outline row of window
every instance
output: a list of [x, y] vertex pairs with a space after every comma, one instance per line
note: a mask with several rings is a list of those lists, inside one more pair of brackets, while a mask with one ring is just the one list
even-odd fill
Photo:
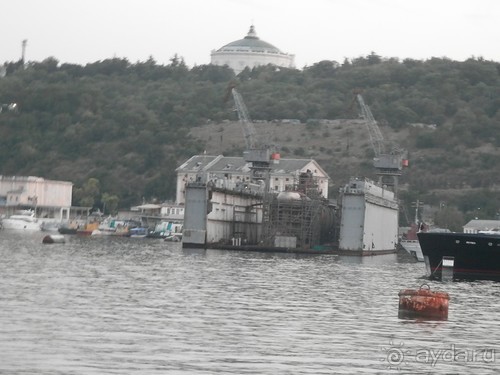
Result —
[[166, 211], [166, 215], [182, 215], [184, 213], [184, 209], [182, 208], [167, 208]]

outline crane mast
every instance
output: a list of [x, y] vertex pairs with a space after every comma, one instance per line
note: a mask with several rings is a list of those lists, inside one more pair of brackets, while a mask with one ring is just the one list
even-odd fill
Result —
[[239, 120], [242, 125], [244, 136], [245, 141], [247, 150], [251, 149], [255, 149], [257, 144], [256, 137], [256, 133], [255, 128], [248, 114], [248, 111], [239, 92], [234, 88], [231, 89], [235, 105]]
[[269, 168], [272, 156], [274, 155], [273, 147], [258, 140], [253, 122], [251, 121], [246, 107], [241, 96], [233, 86], [232, 93], [234, 99], [236, 110], [238, 114], [239, 120], [242, 126], [245, 140], [246, 148], [243, 154], [244, 160], [251, 163], [255, 169], [264, 168]]
[[357, 93], [356, 98], [360, 107], [362, 117], [365, 121], [374, 153], [375, 155], [373, 163], [379, 177], [379, 182], [382, 184], [393, 186], [395, 191], [397, 190], [398, 178], [402, 173], [403, 166], [407, 166], [406, 151], [394, 146], [390, 152], [386, 151], [384, 138], [372, 113], [368, 105], [366, 105], [361, 95]]
[[376, 122], [370, 109], [365, 103], [363, 97], [359, 94], [357, 94], [356, 97], [360, 107], [361, 111], [361, 115], [365, 121], [369, 135], [371, 143], [375, 153], [375, 156], [378, 157], [383, 153], [384, 149], [383, 145], [384, 139], [382, 134]]

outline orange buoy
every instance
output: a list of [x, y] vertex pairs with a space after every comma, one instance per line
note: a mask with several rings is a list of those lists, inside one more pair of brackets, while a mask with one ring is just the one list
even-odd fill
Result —
[[448, 316], [449, 294], [445, 292], [433, 292], [427, 284], [423, 284], [419, 290], [406, 289], [399, 292], [399, 309], [398, 318], [424, 318], [436, 320], [447, 320]]

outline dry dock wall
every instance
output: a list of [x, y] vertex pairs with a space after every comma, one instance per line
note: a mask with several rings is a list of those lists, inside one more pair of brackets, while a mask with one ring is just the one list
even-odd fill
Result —
[[398, 204], [393, 192], [378, 186], [369, 181], [360, 181], [350, 185], [344, 192], [342, 199], [341, 221], [339, 239], [339, 249], [343, 251], [364, 252], [390, 252], [395, 251], [398, 239]]
[[208, 191], [205, 184], [201, 183], [191, 183], [186, 188], [184, 220], [183, 239], [183, 247], [205, 247], [206, 243], [207, 219], [206, 221]]
[[236, 239], [242, 244], [257, 244], [261, 238], [262, 208], [262, 197], [255, 195], [248, 194], [231, 191], [214, 189], [210, 193], [210, 211], [207, 216], [207, 243], [213, 243], [226, 242], [229, 240]]

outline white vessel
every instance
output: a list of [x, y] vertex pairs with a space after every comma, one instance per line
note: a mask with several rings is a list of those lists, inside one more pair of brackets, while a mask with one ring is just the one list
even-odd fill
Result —
[[415, 211], [415, 216], [414, 221], [407, 232], [403, 234], [403, 235], [399, 242], [401, 247], [418, 261], [424, 262], [424, 258], [417, 235], [418, 232], [427, 230], [426, 225], [422, 222], [419, 221], [419, 209], [423, 203], [417, 199], [414, 203]]
[[417, 234], [421, 232], [434, 232], [443, 233], [450, 232], [450, 230], [442, 228], [435, 228], [429, 229], [422, 223], [419, 225], [413, 224], [408, 232], [404, 234], [404, 237], [400, 241], [400, 246], [418, 261], [424, 262], [424, 257]]
[[18, 211], [14, 214], [7, 218], [2, 219], [2, 227], [5, 229], [26, 230], [39, 231], [41, 230], [41, 224], [35, 216], [34, 212], [30, 210], [25, 210], [21, 211]]
[[400, 242], [401, 247], [407, 252], [414, 257], [419, 261], [423, 262], [424, 260], [423, 254], [418, 239], [402, 239]]

